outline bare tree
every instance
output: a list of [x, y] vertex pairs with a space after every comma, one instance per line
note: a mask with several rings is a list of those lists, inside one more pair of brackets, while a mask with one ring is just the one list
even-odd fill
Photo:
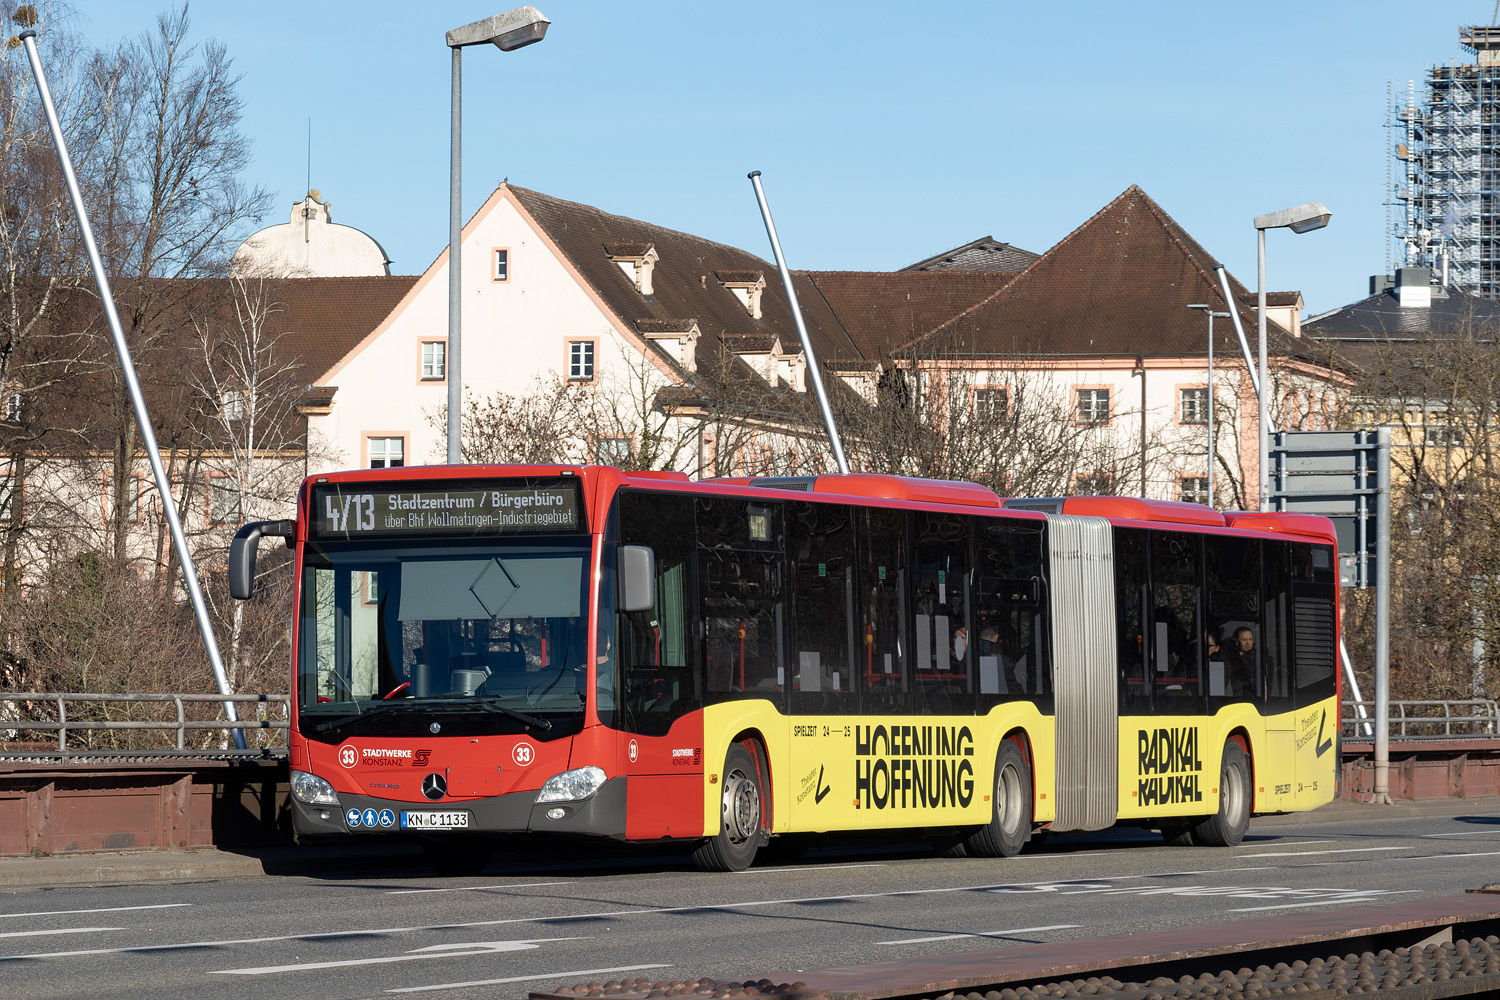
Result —
[[[1466, 321], [1456, 329], [1409, 343], [1393, 343], [1367, 348], [1357, 360], [1363, 372], [1350, 407], [1361, 426], [1392, 426], [1391, 690], [1394, 698], [1494, 698], [1500, 694], [1500, 471], [1497, 459], [1496, 425], [1500, 412], [1500, 347], [1496, 329]], [[1372, 593], [1352, 593], [1345, 631], [1356, 662], [1368, 662], [1375, 632]]]

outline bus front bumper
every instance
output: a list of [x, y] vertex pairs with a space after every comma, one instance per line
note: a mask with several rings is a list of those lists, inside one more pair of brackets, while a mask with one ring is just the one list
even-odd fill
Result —
[[[477, 799], [417, 803], [339, 792], [339, 805], [308, 805], [291, 796], [293, 827], [299, 840], [329, 839], [382, 834], [429, 834], [433, 836], [500, 834], [541, 834], [625, 838], [627, 777], [609, 778], [595, 794], [584, 800], [536, 803], [536, 789]], [[462, 814], [464, 826], [445, 825], [434, 829], [416, 825], [434, 814]]]

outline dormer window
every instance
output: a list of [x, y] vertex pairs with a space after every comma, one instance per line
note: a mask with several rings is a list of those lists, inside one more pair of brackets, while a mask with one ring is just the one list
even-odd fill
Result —
[[778, 376], [778, 367], [782, 352], [779, 338], [773, 334], [721, 334], [720, 338], [726, 348], [768, 382], [773, 384]]
[[230, 421], [238, 421], [244, 419], [246, 407], [246, 393], [240, 389], [226, 389], [223, 394], [221, 401], [221, 414], [224, 419]]
[[648, 340], [656, 343], [683, 368], [689, 371], [696, 370], [696, 349], [701, 333], [695, 319], [680, 320], [639, 320], [636, 324], [637, 330]]
[[762, 271], [716, 271], [715, 276], [723, 287], [727, 288], [739, 301], [753, 319], [762, 318], [761, 296], [766, 284]]
[[604, 248], [611, 261], [615, 263], [643, 297], [650, 298], [653, 294], [652, 276], [655, 264], [660, 258], [652, 243], [621, 243], [619, 244], [606, 244]]

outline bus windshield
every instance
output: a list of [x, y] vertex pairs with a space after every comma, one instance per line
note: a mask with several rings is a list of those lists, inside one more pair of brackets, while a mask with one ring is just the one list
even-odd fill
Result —
[[497, 538], [443, 545], [385, 542], [377, 546], [338, 542], [307, 544], [304, 558], [298, 660], [299, 728], [307, 738], [334, 744], [354, 735], [407, 736], [526, 733], [543, 740], [573, 733], [581, 727], [586, 686], [586, 641], [588, 538]]

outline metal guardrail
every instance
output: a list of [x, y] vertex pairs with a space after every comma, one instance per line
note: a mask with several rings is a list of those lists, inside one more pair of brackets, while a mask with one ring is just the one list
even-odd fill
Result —
[[[44, 703], [55, 711], [56, 719], [19, 718], [21, 711], [0, 707], [0, 734], [9, 732], [56, 731], [56, 750], [41, 752], [49, 759], [147, 758], [197, 756], [260, 756], [265, 750], [188, 749], [188, 731], [216, 730], [227, 733], [231, 730], [289, 730], [289, 694], [242, 694], [234, 695], [169, 693], [165, 694], [108, 694], [65, 692], [0, 692], [0, 706], [22, 704], [34, 707]], [[102, 750], [98, 748], [69, 749], [69, 734], [97, 731], [176, 731], [176, 749], [142, 749]], [[125, 721], [69, 718], [69, 703], [171, 704], [175, 710], [175, 720]], [[280, 718], [221, 719], [188, 719], [187, 706], [196, 704], [221, 705], [226, 701], [279, 707]], [[40, 755], [34, 747], [31, 754], [20, 755]], [[14, 751], [3, 756], [17, 756]]]
[[[1418, 700], [1389, 702], [1390, 735], [1394, 738], [1430, 738], [1488, 736], [1500, 734], [1500, 704], [1491, 699], [1462, 699], [1458, 700]], [[1344, 737], [1367, 738], [1373, 731], [1375, 702], [1371, 700], [1344, 700], [1342, 724]]]

